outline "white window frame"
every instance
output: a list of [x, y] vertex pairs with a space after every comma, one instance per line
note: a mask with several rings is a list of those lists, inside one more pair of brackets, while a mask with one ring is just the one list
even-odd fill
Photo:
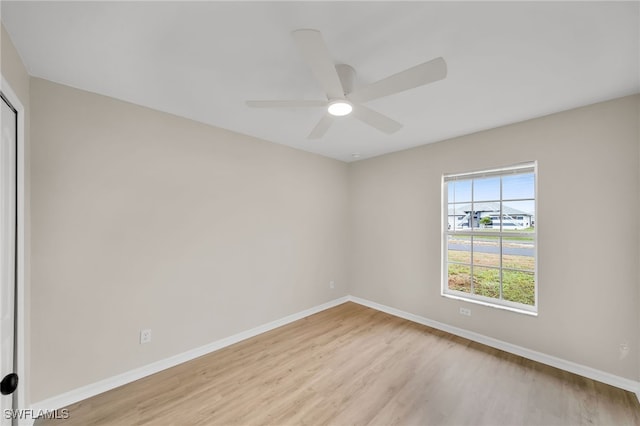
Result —
[[[538, 195], [538, 176], [537, 163], [535, 161], [498, 168], [464, 173], [451, 173], [443, 174], [442, 179], [442, 268], [441, 295], [445, 297], [535, 316], [538, 312], [539, 299], [538, 294]], [[495, 298], [449, 289], [448, 282], [448, 239], [449, 235], [466, 236], [477, 236], [477, 235], [502, 237], [506, 235], [513, 237], [523, 236], [532, 237], [532, 232], [523, 233], [511, 232], [505, 233], [501, 227], [498, 231], [489, 230], [475, 231], [472, 226], [467, 230], [449, 229], [449, 217], [448, 182], [527, 173], [531, 171], [534, 175], [534, 194], [535, 224], [533, 233], [534, 245], [534, 306], [510, 301], [499, 298]], [[502, 254], [500, 260], [500, 272], [502, 275]], [[503, 202], [501, 183], [500, 202]], [[469, 252], [473, 253], [473, 243]], [[501, 212], [499, 217], [503, 217]]]

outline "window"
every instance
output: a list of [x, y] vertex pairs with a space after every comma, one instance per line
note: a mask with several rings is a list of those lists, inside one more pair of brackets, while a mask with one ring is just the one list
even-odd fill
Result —
[[448, 174], [443, 176], [443, 272], [442, 295], [529, 313], [537, 313], [536, 240], [536, 163], [528, 163], [503, 168], [462, 174]]

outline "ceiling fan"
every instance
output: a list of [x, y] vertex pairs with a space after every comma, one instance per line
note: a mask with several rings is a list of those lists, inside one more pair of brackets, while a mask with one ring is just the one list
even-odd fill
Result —
[[387, 134], [391, 134], [399, 130], [403, 125], [394, 120], [363, 105], [362, 103], [401, 92], [437, 81], [445, 78], [447, 73], [446, 61], [440, 57], [418, 65], [354, 90], [353, 85], [355, 71], [351, 66], [343, 64], [335, 65], [320, 32], [312, 29], [300, 29], [292, 32], [293, 38], [315, 77], [321, 83], [328, 100], [250, 100], [245, 102], [249, 107], [262, 108], [327, 108], [327, 113], [321, 119], [309, 135], [309, 139], [321, 138], [327, 131], [336, 117], [352, 114], [357, 119]]

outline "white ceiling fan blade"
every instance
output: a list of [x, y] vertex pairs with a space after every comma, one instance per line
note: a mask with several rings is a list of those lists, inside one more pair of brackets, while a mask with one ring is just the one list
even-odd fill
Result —
[[257, 108], [286, 108], [309, 107], [323, 107], [327, 106], [327, 101], [319, 100], [249, 100], [245, 102], [247, 106]]
[[356, 118], [373, 127], [385, 133], [390, 134], [397, 132], [403, 125], [382, 114], [361, 105], [354, 105], [352, 113]]
[[347, 97], [354, 102], [365, 102], [401, 92], [437, 81], [445, 78], [447, 74], [447, 65], [443, 58], [439, 57], [388, 77], [358, 89], [357, 89]]
[[305, 60], [310, 67], [317, 80], [321, 83], [324, 90], [327, 95], [328, 99], [344, 99], [344, 91], [333, 61], [320, 32], [316, 30], [306, 29], [292, 31], [292, 35]]
[[329, 115], [325, 114], [317, 124], [311, 132], [308, 137], [308, 139], [318, 139], [322, 137], [327, 131], [333, 122], [333, 118]]

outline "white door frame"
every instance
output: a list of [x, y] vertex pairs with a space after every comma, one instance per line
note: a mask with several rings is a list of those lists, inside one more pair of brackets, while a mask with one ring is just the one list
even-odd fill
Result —
[[17, 282], [16, 305], [17, 313], [16, 334], [17, 342], [16, 353], [17, 373], [19, 377], [19, 383], [17, 391], [18, 404], [13, 409], [28, 409], [26, 398], [28, 381], [25, 372], [25, 363], [26, 359], [25, 348], [25, 310], [26, 306], [25, 299], [25, 257], [26, 253], [25, 222], [26, 217], [25, 210], [25, 120], [24, 116], [25, 112], [24, 106], [4, 77], [0, 75], [1, 79], [0, 89], [18, 113], [17, 142], [17, 148], [16, 152], [17, 158], [17, 219], [16, 240], [17, 248], [16, 259], [17, 263], [16, 278]]

